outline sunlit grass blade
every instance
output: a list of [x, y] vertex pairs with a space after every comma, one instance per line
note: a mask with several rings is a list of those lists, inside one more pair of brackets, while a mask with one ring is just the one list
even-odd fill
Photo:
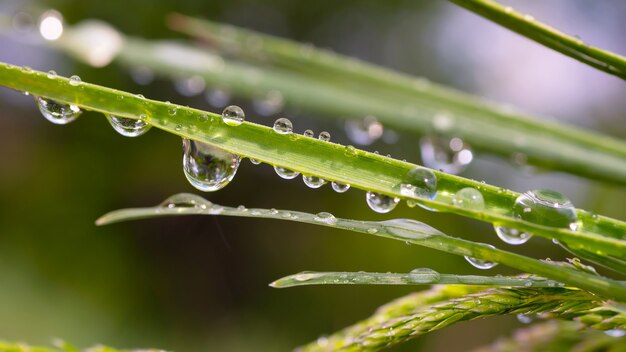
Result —
[[[580, 249], [613, 256], [617, 258], [626, 258], [626, 241], [622, 239], [626, 230], [626, 223], [577, 209], [578, 230], [552, 227], [522, 220], [513, 214], [513, 205], [519, 193], [430, 169], [437, 180], [437, 193], [434, 200], [402, 192], [402, 185], [407, 182], [407, 176], [417, 165], [342, 145], [307, 137], [293, 133], [285, 134], [276, 133], [272, 128], [248, 122], [235, 126], [224, 124], [220, 115], [174, 104], [150, 100], [140, 96], [84, 82], [73, 86], [66, 77], [56, 76], [51, 78], [45, 73], [26, 68], [0, 63], [0, 85], [57, 101], [76, 105], [81, 108], [125, 118], [140, 119], [158, 128], [183, 137], [203, 142], [233, 153], [331, 181], [349, 184], [353, 187], [423, 204], [430, 208], [453, 213], [513, 228], [567, 244], [571, 248]], [[452, 199], [459, 190], [467, 187], [476, 188], [484, 197], [484, 209], [467, 208], [454, 205]]]
[[323, 351], [327, 350], [360, 351], [378, 350], [398, 344], [419, 336], [460, 322], [507, 314], [533, 314], [548, 312], [555, 318], [568, 319], [575, 317], [582, 311], [587, 311], [603, 304], [593, 296], [583, 291], [560, 288], [540, 288], [506, 289], [487, 289], [473, 294], [419, 307], [406, 313], [393, 316], [386, 315], [382, 320], [374, 316], [334, 334], [302, 347], [302, 351]]
[[285, 211], [252, 208], [248, 209], [236, 208], [214, 204], [198, 196], [187, 194], [179, 194], [169, 198], [156, 207], [124, 209], [113, 211], [104, 215], [97, 220], [95, 224], [102, 225], [128, 220], [170, 216], [193, 215], [218, 215], [275, 219], [299, 222], [331, 227], [398, 240], [458, 255], [471, 257], [502, 264], [529, 273], [557, 281], [559, 286], [570, 285], [607, 297], [626, 302], [626, 285], [620, 282], [564, 266], [560, 266], [491, 247], [487, 245], [449, 236], [430, 226], [414, 220], [400, 219], [377, 222], [337, 218], [328, 213], [313, 214], [289, 210]]
[[553, 287], [559, 285], [557, 282], [541, 278], [523, 277], [488, 276], [441, 274], [430, 269], [418, 269], [410, 273], [384, 273], [362, 272], [317, 272], [309, 271], [287, 276], [273, 282], [269, 285], [276, 288], [282, 288], [311, 285], [417, 285], [450, 284], [472, 285], [496, 287], [504, 286], [509, 287]]
[[[241, 59], [251, 61], [263, 70], [254, 76], [256, 92], [263, 92], [271, 89], [281, 91], [289, 103], [335, 116], [358, 116], [373, 115], [389, 126], [422, 134], [431, 133], [461, 137], [476, 148], [509, 158], [515, 153], [523, 153], [532, 164], [623, 184], [626, 179], [626, 144], [619, 140], [554, 123], [487, 102], [481, 98], [462, 93], [427, 81], [313, 47], [309, 44], [302, 44], [231, 26], [175, 14], [168, 20], [173, 28], [204, 40], [212, 47]], [[182, 64], [170, 63], [158, 66], [154, 60], [147, 64], [157, 71], [169, 75], [184, 72], [206, 76], [217, 76], [221, 79], [207, 77], [207, 81], [231, 86], [234, 91], [249, 95], [248, 91], [241, 89], [230, 73], [228, 67], [236, 64], [226, 61], [223, 72], [205, 73], [200, 70], [185, 70]], [[140, 55], [128, 56], [136, 42], [121, 51], [120, 62], [140, 66], [142, 61], [151, 61]], [[310, 105], [324, 90], [332, 91], [332, 96]], [[609, 168], [618, 173], [608, 176]], [[276, 77], [290, 77], [284, 82]], [[360, 102], [351, 107], [347, 102]]]
[[505, 6], [493, 0], [448, 0], [454, 3], [528, 38], [595, 68], [626, 80], [626, 57], [589, 45], [577, 37], [568, 35], [539, 21], [529, 14], [523, 14], [514, 10], [509, 6]]

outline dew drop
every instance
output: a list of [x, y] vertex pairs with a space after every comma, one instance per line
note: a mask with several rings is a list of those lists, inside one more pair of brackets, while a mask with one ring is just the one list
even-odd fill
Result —
[[400, 186], [400, 193], [404, 196], [416, 198], [433, 199], [437, 193], [437, 177], [430, 169], [418, 166], [408, 171], [403, 180], [403, 182]]
[[366, 194], [366, 201], [369, 207], [376, 212], [381, 213], [387, 213], [394, 209], [399, 201], [399, 199], [397, 198], [374, 192], [368, 191]]
[[108, 120], [114, 129], [116, 131], [122, 135], [128, 137], [136, 137], [142, 135], [148, 131], [152, 127], [147, 123], [139, 119], [133, 119], [129, 118], [117, 117], [113, 115], [107, 114], [106, 116]]
[[526, 192], [522, 194], [517, 198], [513, 207], [513, 215], [518, 218], [529, 222], [545, 226], [561, 228], [568, 228], [572, 230], [576, 230], [578, 225], [577, 221], [578, 219], [576, 211], [570, 200], [563, 195], [553, 190], [540, 189]]
[[289, 119], [283, 118], [279, 118], [274, 122], [273, 129], [276, 132], [280, 134], [288, 134], [292, 132], [293, 131], [293, 127], [292, 123]]
[[159, 206], [159, 207], [167, 209], [175, 209], [182, 210], [186, 208], [195, 208], [201, 211], [202, 210], [209, 209], [213, 207], [213, 203], [199, 196], [193, 194], [185, 193], [177, 194], [170, 197], [163, 201]]
[[377, 229], [373, 227], [372, 228], [368, 228], [367, 231], [367, 233], [371, 234], [375, 234], [378, 233], [378, 229]]
[[274, 166], [274, 169], [278, 176], [279, 176], [284, 179], [293, 179], [297, 177], [300, 173], [300, 172], [295, 171], [281, 167], [277, 166]]
[[346, 134], [351, 141], [359, 145], [369, 145], [382, 137], [384, 130], [383, 125], [373, 116], [366, 116], [364, 119], [348, 120], [345, 123], [345, 128]]
[[216, 191], [224, 187], [232, 180], [236, 173], [240, 163], [241, 157], [210, 145], [192, 140], [187, 139], [183, 139], [183, 168], [185, 175], [190, 183], [196, 188], [204, 192]]
[[[498, 263], [479, 259], [467, 256], [463, 257], [473, 266], [479, 269], [484, 269], [482, 270], [490, 269], [498, 265]], [[491, 245], [487, 245], [488, 247], [496, 249], [495, 248], [495, 247]]]
[[357, 151], [355, 147], [351, 145], [347, 145], [345, 148], [344, 154], [347, 156], [357, 156]]
[[303, 182], [309, 187], [315, 189], [322, 187], [323, 185], [327, 183], [327, 181], [319, 177], [315, 176], [311, 176], [303, 175]]
[[499, 238], [506, 243], [513, 245], [520, 245], [526, 243], [532, 236], [532, 234], [512, 228], [498, 225], [494, 225], [494, 228]]
[[220, 88], [216, 88], [210, 89], [205, 93], [205, 98], [210, 105], [217, 107], [225, 107], [229, 102], [231, 98], [231, 94], [228, 90]]
[[224, 123], [230, 126], [239, 126], [244, 122], [245, 118], [245, 114], [243, 110], [239, 107], [234, 105], [230, 105], [224, 109], [221, 115]]
[[251, 158], [249, 158], [249, 161], [254, 165], [258, 165], [262, 162], [261, 161]]
[[331, 182], [331, 186], [334, 191], [338, 193], [343, 193], [350, 189], [350, 185], [348, 184], [341, 183], [337, 182]]
[[57, 74], [56, 71], [52, 70], [50, 70], [49, 72], [48, 70], [47, 76], [49, 79], [53, 79], [57, 78]]
[[455, 194], [452, 200], [454, 205], [461, 208], [475, 210], [479, 211], [484, 209], [484, 199], [482, 193], [476, 189], [471, 187], [467, 187], [462, 189]]
[[405, 219], [401, 218], [399, 219], [395, 219], [379, 222], [386, 230], [389, 234], [399, 239], [407, 241], [407, 245], [412, 243], [406, 240], [418, 240], [426, 238], [440, 232], [428, 225], [412, 219]]
[[314, 132], [312, 130], [308, 129], [304, 131], [303, 135], [306, 137], [313, 138], [314, 136]]
[[283, 96], [279, 91], [275, 90], [270, 90], [269, 92], [253, 101], [253, 105], [256, 111], [261, 115], [266, 116], [273, 115], [277, 113], [283, 108], [284, 104], [284, 100]]
[[331, 137], [330, 133], [326, 131], [324, 131], [320, 133], [318, 137], [319, 140], [326, 142], [330, 141]]
[[168, 108], [168, 114], [171, 116], [175, 116], [177, 114], [178, 110], [178, 108], [174, 106], [175, 107], [172, 107]]
[[441, 137], [428, 136], [420, 138], [420, 147], [423, 164], [430, 168], [440, 170], [447, 173], [456, 174], [461, 172], [470, 164], [473, 159], [473, 154], [469, 146], [462, 139], [455, 137], [450, 139]]
[[337, 221], [336, 217], [332, 214], [327, 212], [320, 212], [315, 215], [314, 220], [314, 221], [319, 222], [321, 222], [330, 225], [334, 225], [338, 222]]
[[73, 86], [77, 86], [81, 84], [82, 82], [80, 77], [76, 75], [72, 75], [69, 79], [69, 84]]
[[61, 103], [54, 100], [39, 97], [35, 97], [35, 100], [43, 116], [52, 123], [62, 125], [67, 124], [75, 120], [82, 112], [77, 105]]
[[[418, 268], [413, 270], [408, 274], [416, 276], [410, 281], [417, 283], [434, 283], [438, 282], [440, 278], [440, 274], [436, 271], [432, 269], [428, 268]], [[417, 277], [418, 279], [414, 278]]]

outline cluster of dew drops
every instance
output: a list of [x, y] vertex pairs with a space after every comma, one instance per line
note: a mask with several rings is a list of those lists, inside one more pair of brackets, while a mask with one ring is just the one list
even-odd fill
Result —
[[[219, 190], [224, 187], [234, 178], [241, 161], [241, 156], [201, 142], [183, 138], [183, 171], [189, 182], [197, 189], [207, 192]], [[523, 193], [515, 200], [512, 211], [514, 217], [526, 221], [552, 227], [576, 230], [579, 226], [575, 208], [567, 198], [556, 191], [540, 189]], [[419, 200], [433, 200], [437, 194], [437, 178], [431, 169], [418, 166], [408, 171], [398, 189], [401, 195], [418, 201], [407, 200], [408, 207], [420, 206], [428, 210], [434, 210], [422, 204]], [[58, 102], [50, 99], [34, 96], [35, 100], [43, 116], [52, 123], [62, 125], [67, 124], [77, 119], [83, 111], [76, 105]], [[135, 137], [145, 134], [151, 126], [143, 114], [140, 119], [125, 118], [107, 114], [106, 117], [114, 129], [123, 136]], [[468, 187], [456, 192], [452, 198], [452, 204], [460, 208], [481, 211], [485, 208], [485, 199], [478, 188]], [[400, 199], [392, 196], [368, 191], [366, 195], [366, 202], [371, 209], [379, 213], [388, 213], [396, 207]], [[462, 167], [471, 161], [472, 155], [467, 146], [459, 139], [453, 138], [444, 142], [449, 144], [450, 150], [457, 151], [452, 156], [456, 159], [449, 163], [448, 172], [459, 171], [453, 167]], [[532, 234], [512, 228], [495, 224], [495, 231], [500, 239], [511, 245], [519, 245], [525, 243], [531, 238]], [[380, 128], [377, 121], [364, 119], [357, 127], [347, 129], [365, 144], [369, 142], [364, 133], [379, 135]], [[221, 115], [223, 122], [230, 126], [240, 126], [245, 120], [245, 113], [239, 106], [231, 105], [225, 108]], [[290, 120], [283, 118], [278, 118], [272, 128], [274, 133], [285, 135], [293, 133], [293, 126]], [[422, 149], [431, 149], [431, 156], [436, 160], [441, 160], [442, 156], [436, 156], [442, 149], [433, 147], [442, 141], [433, 141], [433, 136], [422, 140]], [[310, 188], [319, 188], [327, 183], [325, 179], [312, 175], [302, 175], [303, 182]], [[276, 165], [273, 170], [283, 179], [293, 179], [300, 176], [299, 172]], [[478, 269], [492, 269], [497, 263], [466, 256], [466, 260]], [[343, 193], [351, 189], [349, 184], [332, 181], [331, 186], [334, 191]], [[321, 141], [329, 142], [331, 137], [325, 130], [316, 137]], [[68, 83], [73, 86], [78, 86], [82, 83], [78, 76], [71, 76]], [[346, 145], [346, 155], [356, 155], [356, 148]], [[303, 135], [309, 138], [315, 138], [313, 130], [306, 130]], [[54, 71], [50, 71], [47, 76], [52, 79], [58, 77]], [[250, 159], [253, 164], [260, 164], [258, 160]]]

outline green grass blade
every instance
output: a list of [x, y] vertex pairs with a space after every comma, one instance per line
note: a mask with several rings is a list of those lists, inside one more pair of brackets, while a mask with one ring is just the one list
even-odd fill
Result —
[[393, 316], [386, 315], [384, 320], [377, 318], [376, 314], [371, 318], [323, 339], [302, 347], [301, 351], [323, 351], [328, 350], [361, 351], [378, 350], [402, 343], [413, 338], [460, 322], [507, 314], [533, 314], [545, 312], [556, 318], [569, 319], [602, 305], [595, 297], [582, 291], [559, 288], [527, 288], [523, 289], [489, 289], [478, 293], [456, 298], [426, 306], [420, 306], [404, 314]]
[[561, 284], [554, 281], [541, 278], [519, 277], [463, 275], [445, 274], [440, 274], [430, 269], [423, 269], [419, 272], [401, 273], [344, 272], [317, 272], [307, 271], [292, 275], [286, 276], [271, 283], [270, 286], [277, 288], [282, 288], [312, 285], [418, 285], [449, 284], [472, 285], [498, 287], [502, 286], [511, 287], [553, 287]]
[[579, 38], [566, 34], [537, 20], [532, 16], [514, 11], [511, 7], [502, 5], [492, 0], [448, 0], [500, 25], [541, 44], [604, 72], [626, 79], [626, 58], [622, 56], [587, 44]]
[[[557, 240], [575, 249], [582, 249], [603, 255], [607, 254], [626, 260], [626, 241], [622, 239], [626, 229], [626, 223], [613, 219], [595, 215], [581, 210], [577, 210], [581, 231], [550, 227], [523, 221], [512, 214], [513, 205], [518, 193], [464, 178], [432, 170], [438, 180], [438, 193], [435, 199], [415, 198], [401, 194], [400, 186], [405, 180], [407, 173], [417, 165], [334, 143], [326, 142], [296, 134], [277, 134], [269, 127], [247, 122], [239, 126], [229, 126], [222, 121], [219, 115], [179, 105], [151, 100], [132, 94], [84, 82], [76, 86], [70, 85], [67, 78], [62, 77], [48, 78], [47, 74], [29, 69], [0, 63], [0, 85], [57, 101], [75, 104], [85, 109], [127, 118], [142, 119], [155, 127], [177, 135], [206, 143], [237, 154], [332, 181], [349, 184], [354, 187], [424, 204], [428, 207], [526, 231], [535, 235]], [[456, 192], [467, 187], [473, 187], [482, 193], [485, 203], [484, 210], [467, 209], [453, 205], [452, 198]]]
[[294, 211], [285, 211], [261, 209], [240, 209], [214, 204], [198, 196], [187, 194], [179, 194], [166, 199], [161, 205], [147, 208], [132, 208], [113, 211], [104, 215], [97, 220], [95, 224], [102, 225], [128, 220], [170, 216], [193, 215], [217, 215], [275, 219], [299, 222], [331, 227], [398, 240], [462, 256], [467, 256], [498, 263], [562, 283], [621, 301], [626, 301], [626, 286], [621, 282], [591, 274], [565, 266], [560, 266], [491, 247], [487, 245], [449, 236], [432, 227], [414, 220], [390, 221], [375, 222], [345, 219]]
[[[477, 149], [501, 155], [508, 158], [515, 153], [524, 153], [530, 162], [543, 167], [561, 170], [593, 178], [622, 183], [626, 182], [626, 142], [533, 117], [433, 83], [313, 47], [235, 27], [175, 14], [171, 16], [169, 22], [173, 28], [202, 39], [217, 49], [251, 61], [264, 69], [255, 76], [255, 93], [272, 89], [282, 91], [288, 103], [335, 116], [357, 116], [374, 115], [389, 126], [422, 134], [434, 133], [461, 137]], [[182, 64], [155, 65], [149, 66], [166, 75], [187, 73], [202, 75], [209, 81], [232, 87], [234, 91], [249, 95], [247, 91], [241, 91], [236, 79], [231, 79], [228, 67], [238, 65], [227, 61], [222, 72], [203, 75], [202, 71], [186, 72]], [[120, 53], [120, 62], [140, 66], [146, 59], [144, 55], [127, 55], [134, 50], [135, 42]], [[453, 123], [443, 130], [437, 126], [444, 118]], [[323, 95], [325, 90], [332, 92], [331, 96], [316, 101], [317, 94]], [[290, 77], [284, 82], [273, 79], [277, 77]], [[352, 107], [348, 102], [356, 102]], [[219, 76], [218, 80], [210, 76]]]

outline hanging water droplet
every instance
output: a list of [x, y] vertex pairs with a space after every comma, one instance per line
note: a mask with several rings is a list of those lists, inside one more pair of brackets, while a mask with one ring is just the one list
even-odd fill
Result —
[[213, 207], [213, 203], [199, 196], [193, 194], [183, 193], [181, 194], [177, 194], [169, 197], [160, 204], [159, 207], [169, 209], [177, 209], [181, 211], [185, 209], [191, 208], [195, 208], [200, 211], [212, 208]]
[[62, 125], [67, 124], [75, 120], [82, 112], [77, 105], [61, 103], [54, 100], [39, 97], [35, 97], [35, 100], [43, 116], [52, 123]]
[[457, 174], [464, 170], [470, 164], [473, 159], [473, 154], [470, 148], [464, 141], [457, 137], [449, 139], [441, 137], [426, 136], [420, 139], [420, 145], [422, 160], [425, 166], [434, 169], [441, 170], [446, 173]]
[[81, 84], [82, 82], [80, 77], [76, 75], [72, 75], [69, 79], [69, 84], [73, 86], [77, 86]]
[[504, 226], [494, 225], [494, 228], [499, 238], [506, 243], [513, 245], [520, 245], [526, 243], [532, 236], [532, 234], [512, 228]]
[[197, 75], [193, 75], [193, 76], [185, 78], [180, 78], [175, 80], [175, 88], [178, 93], [183, 96], [189, 97], [198, 95], [204, 91], [205, 87], [205, 82], [203, 78]]
[[230, 105], [224, 109], [221, 116], [223, 120], [227, 125], [234, 126], [239, 126], [244, 122], [245, 118], [245, 114], [243, 110], [239, 107], [234, 105]]
[[526, 314], [521, 314], [521, 313], [516, 316], [518, 321], [523, 324], [530, 324], [535, 319], [531, 316]]
[[343, 193], [350, 189], [351, 186], [348, 184], [341, 183], [337, 182], [331, 182], [331, 186], [334, 191], [338, 193]]
[[283, 108], [284, 104], [284, 100], [283, 96], [279, 91], [275, 90], [271, 90], [259, 98], [254, 100], [253, 103], [254, 108], [260, 115], [267, 116], [275, 114], [279, 112]]
[[196, 188], [205, 192], [218, 190], [224, 187], [232, 180], [236, 173], [240, 163], [241, 157], [210, 145], [192, 140], [187, 139], [183, 139], [183, 168], [185, 175], [191, 184]]
[[553, 190], [540, 189], [526, 192], [521, 195], [517, 198], [513, 207], [513, 215], [518, 218], [526, 221], [545, 226], [561, 228], [568, 228], [572, 230], [576, 230], [578, 225], [577, 221], [578, 219], [576, 211], [570, 200], [563, 195]]
[[279, 175], [281, 178], [286, 179], [293, 179], [300, 175], [300, 172], [295, 171], [281, 167], [277, 166], [274, 166], [274, 169], [278, 176]]
[[273, 129], [276, 132], [280, 134], [288, 134], [292, 132], [293, 131], [293, 127], [292, 123], [289, 119], [283, 118], [279, 118], [274, 122]]
[[453, 198], [453, 204], [458, 207], [466, 209], [477, 210], [479, 211], [484, 209], [485, 205], [483, 196], [481, 192], [476, 189], [471, 187], [467, 187], [462, 189], [455, 194]]
[[48, 70], [47, 76], [49, 79], [53, 79], [57, 78], [57, 74], [54, 70], [50, 70], [49, 72]]
[[231, 94], [228, 90], [219, 88], [215, 88], [207, 91], [205, 95], [207, 102], [216, 107], [225, 107], [229, 102], [231, 98]]
[[366, 201], [369, 207], [376, 212], [381, 213], [387, 213], [394, 209], [400, 199], [375, 192], [368, 191], [366, 194]]
[[304, 131], [303, 135], [306, 137], [313, 138], [314, 136], [314, 132], [312, 130], [308, 129]]
[[[463, 257], [473, 266], [479, 269], [484, 269], [482, 270], [490, 269], [498, 265], [498, 263], [471, 257], [467, 256]], [[488, 247], [496, 249], [495, 248], [495, 247], [491, 245], [487, 245]]]
[[334, 225], [338, 222], [337, 221], [336, 217], [332, 214], [327, 212], [320, 212], [319, 214], [318, 212], [314, 218], [314, 221], [325, 223], [329, 225]]
[[323, 185], [327, 183], [326, 180], [316, 176], [311, 176], [303, 175], [303, 182], [309, 187], [314, 189], [322, 187]]
[[440, 274], [436, 271], [432, 269], [428, 268], [419, 268], [413, 269], [410, 273], [410, 275], [415, 275], [411, 281], [417, 283], [437, 283], [440, 279]]
[[324, 131], [320, 133], [318, 137], [319, 140], [326, 142], [330, 141], [331, 137], [330, 133], [326, 131]]
[[122, 135], [128, 137], [136, 137], [142, 135], [148, 131], [152, 127], [147, 123], [139, 119], [133, 119], [129, 118], [117, 117], [113, 115], [107, 114], [106, 116], [108, 120], [114, 129], [115, 130]]
[[365, 118], [356, 120], [347, 120], [345, 123], [345, 128], [346, 134], [351, 141], [359, 145], [369, 145], [382, 137], [384, 130], [383, 125], [373, 116], [366, 116]]
[[416, 198], [432, 199], [436, 196], [437, 190], [437, 177], [431, 170], [423, 167], [417, 166], [409, 171], [405, 176], [403, 182], [400, 186], [400, 193], [404, 196]]
[[249, 158], [249, 161], [254, 165], [258, 165], [262, 162], [261, 161], [251, 158]]

